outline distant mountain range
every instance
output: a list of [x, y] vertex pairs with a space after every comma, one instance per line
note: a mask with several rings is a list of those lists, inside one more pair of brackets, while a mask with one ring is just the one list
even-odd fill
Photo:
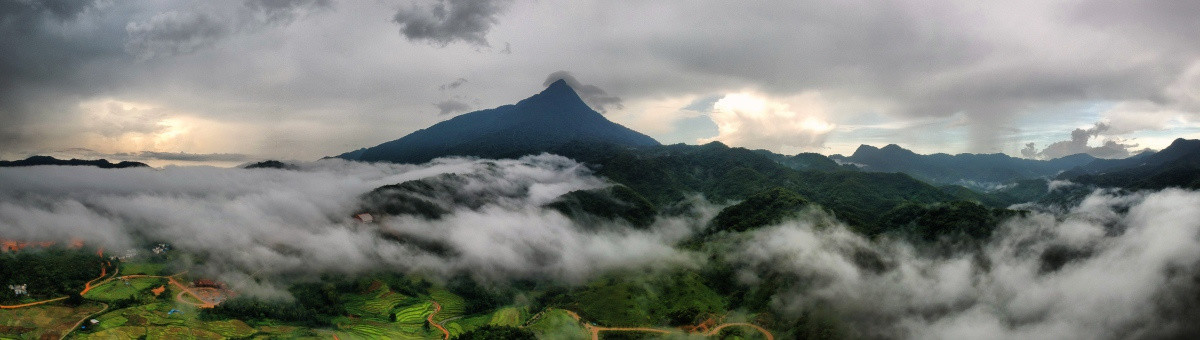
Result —
[[902, 172], [932, 183], [962, 185], [978, 189], [984, 189], [1012, 182], [1019, 179], [1046, 178], [1055, 176], [1062, 172], [1091, 163], [1098, 159], [1086, 154], [1077, 154], [1051, 160], [1035, 160], [1012, 157], [1004, 154], [963, 154], [951, 155], [943, 153], [921, 155], [893, 144], [880, 148], [862, 144], [851, 156], [834, 155], [830, 158], [845, 164], [847, 163], [859, 166], [865, 171], [882, 172]]
[[50, 165], [85, 166], [93, 166], [101, 168], [119, 168], [148, 167], [148, 165], [140, 162], [124, 161], [117, 163], [112, 163], [105, 159], [91, 160], [83, 160], [77, 159], [63, 160], [48, 156], [32, 156], [23, 160], [9, 161], [0, 160], [0, 167], [18, 167], [27, 166]]
[[385, 161], [405, 163], [422, 163], [438, 157], [454, 155], [490, 158], [511, 158], [548, 151], [570, 143], [588, 143], [633, 146], [656, 146], [661, 144], [653, 138], [610, 121], [586, 105], [573, 89], [562, 79], [553, 83], [540, 93], [511, 105], [467, 113], [380, 145], [341, 154], [338, 158], [366, 161]]

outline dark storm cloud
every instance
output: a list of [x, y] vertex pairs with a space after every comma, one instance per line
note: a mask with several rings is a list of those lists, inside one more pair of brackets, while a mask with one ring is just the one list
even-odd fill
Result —
[[76, 15], [93, 6], [94, 1], [68, 0], [43, 0], [27, 1], [15, 0], [0, 3], [0, 18], [7, 20], [27, 16], [31, 14], [35, 16], [42, 13], [47, 13], [59, 20], [68, 20], [73, 19]]
[[107, 30], [114, 25], [102, 22], [85, 25], [80, 23], [79, 17], [98, 13], [93, 1], [3, 1], [0, 6], [0, 48], [0, 93], [0, 134], [0, 146], [17, 147], [27, 144], [33, 134], [24, 124], [31, 121], [37, 122], [41, 119], [59, 120], [64, 112], [71, 112], [75, 104], [63, 101], [96, 92], [101, 83], [123, 79], [104, 72], [85, 74], [84, 67], [86, 63], [122, 55], [119, 44], [114, 44], [122, 37]]
[[[0, 1], [0, 121], [0, 153], [77, 146], [104, 149], [77, 137], [94, 132], [80, 103], [107, 99], [162, 108], [171, 114], [268, 131], [257, 135], [304, 135], [292, 158], [317, 157], [393, 139], [413, 129], [435, 123], [439, 116], [416, 114], [445, 98], [437, 89], [448, 81], [469, 74], [472, 107], [492, 107], [510, 103], [537, 91], [527, 83], [559, 68], [604, 78], [591, 81], [603, 94], [582, 85], [575, 88], [599, 111], [628, 107], [611, 118], [632, 128], [654, 134], [673, 121], [664, 101], [752, 91], [778, 100], [816, 91], [829, 101], [830, 123], [842, 126], [857, 114], [873, 117], [872, 124], [902, 125], [920, 121], [945, 121], [955, 137], [969, 131], [971, 148], [916, 137], [931, 151], [1018, 151], [1023, 143], [1014, 131], [1029, 132], [1027, 112], [1046, 112], [1058, 121], [1095, 122], [1095, 118], [1063, 107], [1093, 103], [1147, 102], [1149, 111], [1180, 111], [1190, 123], [1200, 116], [1200, 46], [1193, 38], [1200, 29], [1190, 15], [1199, 5], [1190, 1], [1021, 1], [986, 3], [953, 1], [827, 2], [587, 2], [570, 6], [547, 2], [425, 0], [395, 3], [304, 0], [195, 2], [169, 0], [140, 2]], [[914, 131], [887, 130], [876, 135], [895, 143], [909, 135], [946, 135], [944, 129], [922, 127]], [[231, 151], [255, 154], [281, 152], [270, 141], [245, 143], [247, 149]], [[834, 130], [826, 146], [856, 142]], [[510, 45], [512, 54], [470, 52], [472, 48], [503, 52]], [[468, 48], [428, 48], [424, 43], [440, 46], [460, 43]], [[1035, 141], [1044, 146], [1054, 138], [1041, 135]], [[401, 132], [386, 126], [406, 126]]]
[[296, 17], [315, 10], [332, 7], [331, 0], [246, 0], [245, 5], [249, 10], [258, 16], [260, 16], [262, 21], [270, 23], [283, 22], [290, 22], [296, 19]]
[[1200, 49], [1200, 43], [1195, 37], [1200, 36], [1200, 21], [1196, 20], [1196, 13], [1200, 13], [1200, 2], [1185, 0], [1100, 0], [1081, 2], [1069, 11], [1070, 16], [1093, 27], [1108, 30], [1133, 33], [1150, 43], [1177, 50]]
[[469, 104], [456, 100], [447, 100], [436, 103], [434, 105], [439, 111], [439, 115], [443, 115], [460, 112], [465, 112], [471, 109], [471, 107]]
[[498, 15], [512, 5], [513, 0], [439, 0], [429, 5], [412, 4], [407, 8], [402, 8], [393, 17], [393, 22], [402, 26], [400, 33], [410, 40], [426, 41], [434, 45], [443, 46], [459, 41], [478, 46], [490, 46], [486, 37], [489, 30], [498, 22]]
[[[60, 148], [70, 146], [71, 140], [90, 132], [105, 136], [116, 136], [122, 133], [113, 128], [130, 127], [129, 132], [159, 131], [155, 121], [131, 122], [92, 119], [80, 106], [81, 102], [119, 95], [134, 98], [147, 99], [171, 92], [162, 74], [149, 75], [146, 60], [193, 52], [212, 45], [234, 34], [258, 32], [264, 28], [286, 24], [301, 16], [331, 7], [329, 1], [250, 1], [243, 2], [196, 3], [77, 1], [0, 1], [0, 50], [6, 51], [0, 57], [0, 122], [0, 153]], [[175, 85], [191, 86], [198, 77], [187, 76], [186, 70], [202, 68], [199, 64], [176, 68], [185, 72], [171, 72], [187, 79]], [[230, 60], [214, 61], [226, 66]], [[158, 101], [155, 106], [173, 106]]]
[[439, 89], [444, 91], [447, 90], [454, 90], [467, 83], [467, 79], [463, 78], [457, 78], [449, 83], [445, 84], [439, 86]]
[[542, 86], [548, 86], [558, 80], [564, 80], [568, 85], [574, 89], [581, 99], [597, 111], [605, 114], [609, 108], [620, 110], [624, 108], [619, 97], [611, 96], [604, 90], [594, 85], [587, 84], [583, 84], [579, 81], [570, 73], [566, 71], [556, 71], [547, 76]]
[[300, 15], [331, 7], [329, 0], [247, 0], [244, 5], [247, 12], [239, 8], [219, 8], [204, 12], [181, 10], [173, 10], [159, 13], [144, 22], [131, 22], [125, 27], [129, 37], [125, 45], [126, 51], [142, 59], [150, 59], [156, 57], [190, 53], [209, 46], [237, 31], [255, 31], [271, 25], [284, 25], [290, 23]]
[[143, 59], [149, 59], [159, 56], [190, 53], [196, 50], [210, 45], [231, 32], [232, 28], [225, 23], [204, 13], [182, 12], [170, 11], [156, 15], [147, 22], [141, 23], [130, 23], [126, 28], [130, 39], [125, 46], [127, 52]]

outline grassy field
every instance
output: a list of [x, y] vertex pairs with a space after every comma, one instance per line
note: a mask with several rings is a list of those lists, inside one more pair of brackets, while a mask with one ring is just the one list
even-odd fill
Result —
[[136, 262], [132, 262], [128, 263], [120, 263], [120, 275], [127, 275], [139, 274], [148, 275], [154, 275], [159, 276], [169, 274], [165, 273], [166, 265], [162, 263]]
[[415, 329], [411, 328], [398, 327], [394, 324], [370, 320], [359, 320], [351, 324], [342, 325], [336, 333], [340, 339], [430, 339], [436, 336], [432, 333], [426, 332], [418, 326]]
[[170, 302], [156, 302], [107, 312], [96, 318], [99, 322], [94, 331], [76, 334], [81, 338], [107, 339], [112, 338], [137, 338], [145, 334], [147, 339], [162, 338], [167, 339], [182, 338], [246, 338], [262, 333], [283, 335], [295, 333], [296, 328], [276, 329], [268, 329], [258, 330], [239, 320], [203, 321], [197, 319], [197, 310], [193, 307]]
[[486, 314], [477, 316], [460, 318], [448, 321], [443, 325], [450, 333], [452, 337], [457, 336], [467, 331], [472, 330], [487, 325], [492, 318], [492, 316]]
[[493, 313], [488, 323], [489, 325], [506, 326], [517, 326], [521, 324], [521, 311], [514, 307], [510, 307], [506, 308], [503, 308]]
[[545, 312], [536, 320], [527, 327], [541, 338], [564, 339], [586, 339], [590, 337], [588, 333], [577, 321], [564, 311], [559, 309], [553, 309]]
[[127, 280], [115, 279], [107, 282], [88, 291], [84, 297], [88, 299], [110, 302], [134, 297], [135, 298], [141, 293], [155, 287], [162, 286], [167, 284], [167, 280], [159, 278], [132, 278]]
[[103, 309], [103, 305], [99, 303], [86, 303], [77, 307], [67, 307], [57, 303], [16, 309], [0, 309], [0, 339], [38, 339], [44, 336], [56, 339], [73, 327], [75, 323], [90, 315]]

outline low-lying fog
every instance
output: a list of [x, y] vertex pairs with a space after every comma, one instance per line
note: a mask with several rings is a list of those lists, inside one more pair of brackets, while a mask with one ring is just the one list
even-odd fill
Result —
[[[559, 156], [541, 155], [512, 160], [440, 159], [424, 165], [369, 164], [330, 160], [301, 164], [299, 170], [180, 167], [110, 170], [87, 167], [0, 168], [0, 238], [38, 241], [79, 239], [112, 252], [162, 241], [204, 260], [192, 271], [215, 276], [252, 296], [285, 296], [280, 281], [330, 272], [350, 274], [386, 268], [440, 278], [462, 273], [489, 280], [528, 278], [553, 279], [576, 285], [605, 271], [625, 268], [702, 267], [706, 256], [674, 246], [700, 230], [721, 207], [698, 201], [693, 213], [661, 218], [646, 230], [614, 223], [603, 228], [581, 225], [544, 205], [567, 192], [610, 185], [576, 162]], [[1178, 336], [1196, 332], [1200, 254], [1200, 193], [1180, 190], [1127, 194], [1100, 190], [1064, 213], [1036, 212], [1007, 221], [986, 245], [950, 254], [924, 251], [900, 240], [867, 240], [816, 209], [796, 219], [721, 240], [731, 250], [720, 255], [741, 268], [735, 280], [751, 286], [767, 275], [782, 275], [797, 283], [781, 288], [772, 299], [772, 309], [791, 317], [814, 305], [835, 309], [864, 336], [918, 338], [1130, 338]], [[409, 216], [379, 217], [378, 224], [361, 224], [351, 217], [361, 206], [360, 196], [378, 187], [442, 174], [455, 173], [468, 180], [461, 194], [496, 197], [475, 207], [460, 206], [438, 219]], [[422, 242], [402, 243], [381, 235], [381, 230]], [[863, 253], [877, 259], [875, 265], [862, 265]], [[435, 251], [416, 243], [435, 243], [443, 246]]]

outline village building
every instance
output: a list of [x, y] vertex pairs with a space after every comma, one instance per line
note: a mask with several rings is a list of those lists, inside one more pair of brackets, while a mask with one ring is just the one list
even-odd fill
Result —
[[14, 295], [28, 295], [27, 288], [27, 284], [21, 284], [19, 285], [9, 285], [8, 287], [12, 290], [14, 291]]

